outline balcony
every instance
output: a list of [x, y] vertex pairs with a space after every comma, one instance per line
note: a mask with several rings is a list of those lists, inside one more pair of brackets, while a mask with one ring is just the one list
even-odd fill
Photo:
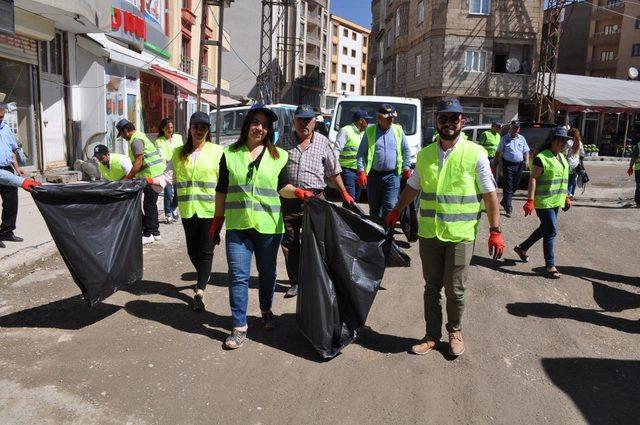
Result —
[[623, 17], [620, 13], [624, 13], [625, 7], [625, 3], [621, 1], [619, 2], [609, 2], [604, 5], [600, 5], [593, 13], [593, 19], [597, 20], [610, 19], [616, 19], [621, 21]]
[[207, 25], [206, 24], [204, 34], [204, 38], [207, 40], [214, 38], [213, 29]]
[[529, 96], [529, 88], [531, 79], [530, 75], [518, 74], [477, 72], [453, 72], [445, 76], [443, 83], [443, 91], [454, 96], [467, 96], [482, 97], [502, 99], [523, 99]]
[[320, 66], [320, 58], [312, 53], [308, 53], [305, 58], [305, 63], [309, 65], [312, 65], [318, 67]]
[[196, 15], [188, 8], [184, 8], [184, 6], [181, 10], [181, 18], [182, 24], [190, 27], [191, 26], [195, 25], [196, 19]]
[[593, 34], [589, 38], [589, 45], [613, 45], [618, 46], [620, 41], [620, 31], [613, 33], [606, 33], [602, 32]]
[[316, 33], [310, 33], [308, 32], [306, 37], [306, 41], [308, 45], [309, 44], [317, 46], [319, 48], [321, 45], [321, 41], [319, 37]]
[[596, 59], [587, 62], [587, 69], [591, 71], [605, 70], [616, 69], [617, 67], [617, 57], [612, 58], [614, 59], [606, 60]]
[[193, 75], [194, 63], [193, 59], [187, 57], [181, 56], [180, 59], [180, 67], [179, 65], [180, 70], [190, 75]]

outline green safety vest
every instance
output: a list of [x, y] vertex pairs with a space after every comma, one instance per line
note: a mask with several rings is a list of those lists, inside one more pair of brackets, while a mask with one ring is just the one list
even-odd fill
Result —
[[535, 157], [541, 160], [544, 170], [542, 175], [536, 180], [536, 186], [534, 203], [535, 209], [544, 209], [562, 207], [565, 205], [568, 188], [569, 166], [563, 153], [559, 154], [560, 160], [547, 148]]
[[167, 140], [165, 136], [161, 136], [157, 138], [154, 142], [157, 149], [161, 150], [167, 162], [172, 160], [174, 150], [179, 147], [183, 146], [182, 136], [174, 133], [171, 139]]
[[100, 172], [102, 177], [106, 180], [111, 181], [118, 181], [123, 179], [127, 174], [123, 165], [122, 161], [128, 159], [125, 155], [114, 153], [110, 153], [109, 168], [98, 161], [98, 168]]
[[634, 165], [634, 170], [636, 171], [640, 170], [640, 143], [638, 143], [637, 147], [639, 154]]
[[501, 135], [499, 133], [493, 134], [491, 130], [488, 130], [483, 133], [483, 137], [481, 145], [485, 148], [487, 152], [489, 157], [495, 157], [496, 152], [501, 139]]
[[129, 156], [133, 164], [135, 162], [135, 158], [132, 147], [134, 140], [142, 140], [144, 144], [143, 163], [141, 170], [136, 174], [135, 178], [140, 178], [155, 177], [161, 175], [164, 171], [166, 167], [156, 146], [147, 138], [145, 134], [139, 131], [136, 131], [131, 138], [129, 146]]
[[339, 162], [342, 168], [355, 169], [357, 168], [357, 162], [356, 157], [361, 141], [361, 133], [354, 124], [350, 124], [342, 127], [341, 131], [344, 131], [346, 135], [346, 141], [342, 150], [340, 151]]
[[229, 146], [224, 149], [226, 164], [229, 171], [229, 183], [225, 206], [226, 230], [235, 230], [254, 229], [263, 234], [284, 234], [284, 225], [279, 194], [277, 190], [278, 176], [287, 163], [288, 155], [286, 151], [276, 147], [280, 158], [273, 158], [268, 151], [264, 152], [258, 168], [249, 168], [253, 160], [247, 146], [243, 145], [240, 149], [234, 150]]
[[192, 154], [183, 159], [180, 155], [183, 147], [176, 148], [173, 156], [174, 178], [174, 186], [177, 192], [180, 215], [184, 218], [192, 218], [195, 214], [199, 218], [213, 218], [215, 214], [215, 189], [218, 181], [220, 160], [224, 149], [219, 145], [206, 141], [194, 162]]
[[460, 139], [440, 170], [437, 143], [433, 143], [424, 148], [418, 153], [416, 165], [421, 184], [420, 205], [420, 213], [418, 235], [424, 238], [437, 238], [442, 241], [455, 243], [475, 240], [482, 208], [481, 203], [482, 196], [476, 181], [476, 165], [480, 156], [486, 156], [486, 151], [480, 146], [468, 140]]
[[[365, 170], [368, 175], [372, 167], [374, 155], [378, 125], [369, 125], [365, 131], [368, 143], [368, 149], [367, 162], [365, 165]], [[402, 173], [403, 162], [402, 145], [402, 139], [404, 134], [401, 126], [393, 123], [391, 129], [396, 140], [396, 174], [399, 175]]]

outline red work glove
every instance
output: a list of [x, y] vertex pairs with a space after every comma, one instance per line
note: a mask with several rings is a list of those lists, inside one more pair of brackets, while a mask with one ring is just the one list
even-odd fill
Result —
[[151, 185], [155, 183], [154, 182], [152, 177], [150, 177], [146, 178], [146, 180], [147, 184]]
[[567, 194], [565, 202], [565, 206], [561, 209], [564, 211], [568, 211], [571, 207], [571, 200], [569, 196]]
[[387, 227], [391, 229], [394, 229], [396, 224], [399, 220], [400, 212], [397, 208], [393, 208], [389, 213], [388, 212], [384, 218], [384, 222]]
[[534, 209], [534, 200], [532, 199], [528, 199], [524, 205], [523, 208], [525, 216], [531, 215]]
[[357, 174], [357, 186], [361, 188], [366, 186], [367, 184], [367, 176], [364, 171], [358, 171]]
[[491, 173], [495, 175], [497, 170], [496, 167], [491, 167]]
[[634, 172], [634, 168], [633, 166], [629, 166], [629, 169], [628, 167], [627, 172], [628, 176], [632, 176], [633, 172]]
[[41, 182], [38, 181], [33, 179], [28, 178], [26, 179], [25, 179], [21, 185], [21, 186], [24, 190], [31, 191], [33, 187], [40, 186]]
[[220, 242], [220, 234], [225, 218], [224, 216], [215, 216], [213, 219], [212, 223], [209, 230], [209, 235], [210, 237], [216, 244]]
[[402, 172], [402, 176], [404, 180], [408, 180], [411, 176], [413, 172], [413, 170], [409, 169], [407, 169]]
[[309, 198], [313, 197], [314, 196], [312, 192], [310, 191], [299, 188], [296, 188], [294, 192], [295, 197], [300, 200], [305, 201]]
[[353, 198], [348, 192], [347, 190], [342, 190], [341, 193], [342, 198], [345, 203], [348, 204], [352, 204], [355, 202]]
[[490, 235], [488, 243], [489, 253], [493, 258], [494, 260], [498, 259], [502, 257], [505, 246], [503, 238], [502, 233], [493, 231], [495, 232], [490, 232]]

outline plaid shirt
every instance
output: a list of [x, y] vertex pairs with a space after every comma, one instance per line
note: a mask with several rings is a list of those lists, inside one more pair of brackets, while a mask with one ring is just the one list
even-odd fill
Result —
[[326, 185], [325, 179], [337, 175], [342, 171], [329, 140], [318, 132], [314, 132], [311, 142], [306, 150], [302, 151], [299, 147], [299, 142], [295, 132], [291, 131], [278, 146], [287, 151], [289, 155], [286, 168], [290, 184], [294, 186], [305, 189], [324, 189]]

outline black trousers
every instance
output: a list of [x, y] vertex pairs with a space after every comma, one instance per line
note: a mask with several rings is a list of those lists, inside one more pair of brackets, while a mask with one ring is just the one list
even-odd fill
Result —
[[[635, 194], [634, 199], [637, 206], [640, 206], [640, 170], [636, 170], [634, 171], [636, 187], [635, 190]], [[4, 209], [3, 211], [3, 224], [4, 222]], [[17, 210], [17, 205], [16, 208]]]
[[[16, 228], [16, 223], [18, 208], [18, 188], [10, 186], [0, 185], [0, 196], [2, 200], [2, 209], [0, 229], [0, 236], [6, 236], [11, 234]], [[14, 173], [14, 170], [12, 166], [8, 166], [4, 167], [0, 167], [2, 169]]]
[[513, 212], [512, 203], [512, 199], [515, 192], [518, 189], [524, 166], [524, 162], [512, 162], [503, 160], [503, 198], [501, 202], [504, 208], [506, 213], [510, 214]]
[[181, 219], [185, 234], [188, 255], [197, 273], [197, 279], [196, 288], [204, 290], [211, 274], [214, 248], [214, 243], [209, 234], [209, 230], [213, 221], [213, 218], [199, 218], [195, 215], [190, 218], [183, 218]]
[[150, 185], [146, 185], [143, 190], [143, 213], [142, 224], [143, 236], [160, 235], [159, 228], [157, 203], [159, 194], [153, 190]]

